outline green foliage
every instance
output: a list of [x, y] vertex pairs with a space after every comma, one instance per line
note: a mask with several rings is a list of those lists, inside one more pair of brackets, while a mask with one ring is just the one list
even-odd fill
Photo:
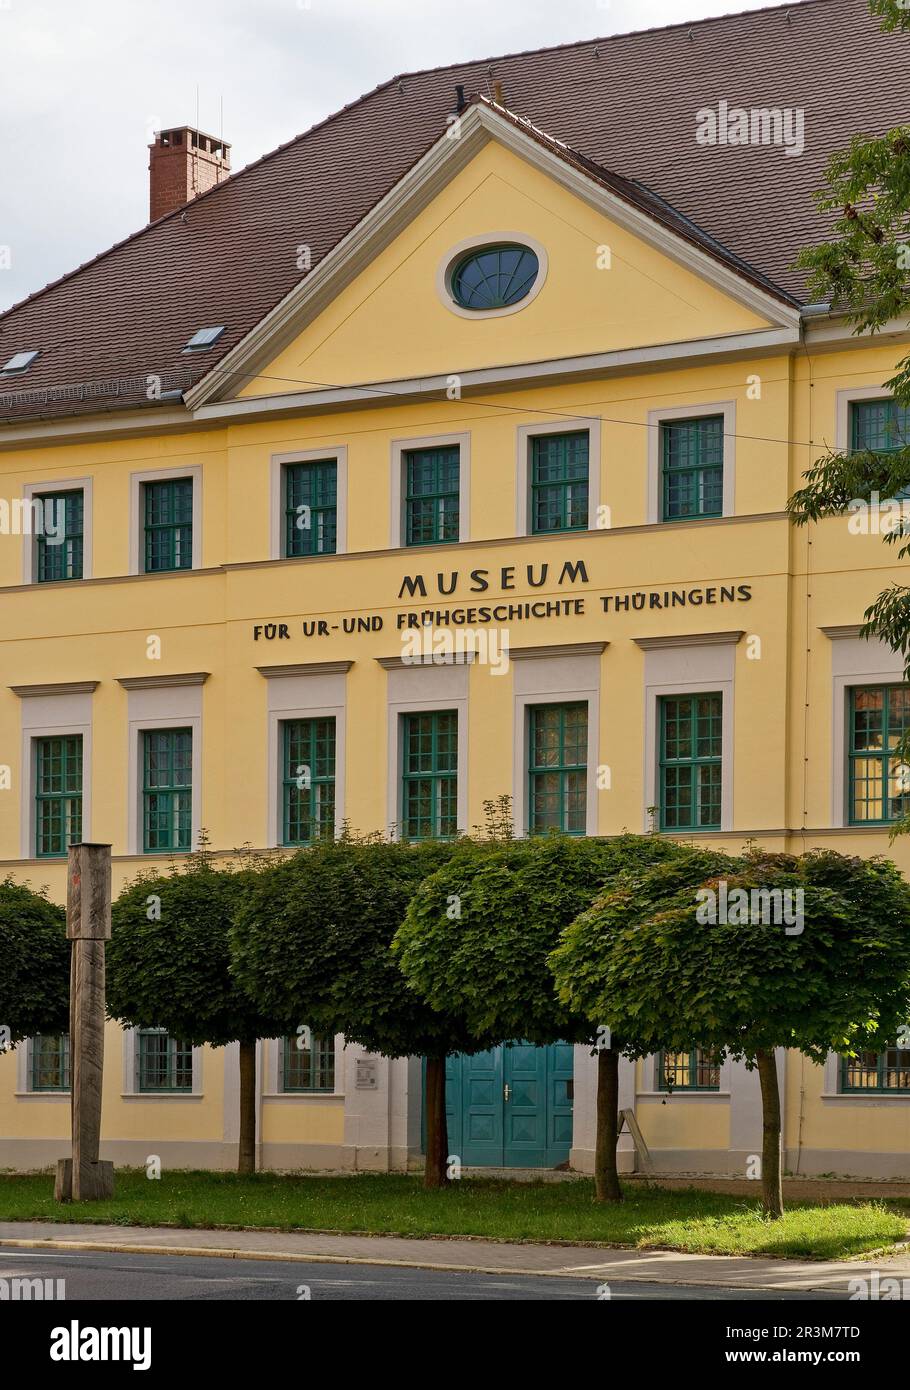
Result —
[[[804, 484], [788, 500], [788, 512], [796, 525], [801, 526], [831, 516], [844, 515], [851, 503], [860, 500], [871, 502], [873, 490], [883, 499], [895, 499], [902, 489], [910, 486], [910, 447], [885, 454], [867, 450], [842, 453], [828, 452], [803, 473]], [[886, 543], [907, 542], [900, 547], [898, 558], [904, 558], [910, 549], [910, 543], [899, 523], [882, 527], [881, 536]]]
[[[689, 856], [626, 877], [567, 928], [551, 959], [561, 1000], [594, 1020], [602, 1020], [639, 1055], [701, 1046], [752, 1061], [759, 1050], [787, 1046], [821, 1062], [829, 1050], [845, 1052], [861, 1047], [880, 1048], [893, 1039], [910, 1012], [910, 887], [892, 864], [818, 851], [799, 858], [752, 851], [739, 858], [694, 849]], [[792, 935], [754, 910], [747, 921], [699, 921], [698, 888], [717, 890], [722, 879], [728, 889], [803, 890], [802, 931]]]
[[65, 932], [65, 911], [26, 885], [18, 884], [8, 877], [0, 882], [0, 1027], [10, 1028], [10, 1041], [16, 1043], [37, 1033], [61, 1033], [69, 1030], [69, 982], [70, 948]]
[[472, 1033], [499, 1042], [519, 1038], [544, 1045], [557, 1040], [586, 1041], [595, 1033], [592, 1023], [558, 1002], [547, 960], [561, 932], [623, 867], [668, 859], [681, 852], [674, 843], [655, 836], [625, 836], [609, 841], [554, 835], [497, 846], [469, 843], [418, 888], [394, 942], [404, 973], [416, 991], [436, 1009], [451, 1007], [463, 1014]]
[[476, 1043], [444, 1006], [437, 1012], [421, 1003], [407, 984], [389, 947], [412, 895], [423, 878], [460, 851], [458, 843], [393, 843], [350, 836], [339, 842], [311, 847], [261, 874], [238, 914], [232, 940], [235, 973], [261, 1007], [281, 1020], [281, 1032], [292, 1032], [302, 1022], [323, 1033], [343, 1032], [348, 1039], [389, 1057], [477, 1050]]
[[143, 874], [126, 886], [112, 907], [112, 937], [107, 949], [107, 1006], [109, 1015], [129, 1027], [165, 1027], [171, 1034], [194, 1045], [223, 1046], [233, 1041], [250, 1042], [279, 1034], [275, 1019], [256, 1007], [231, 973], [230, 928], [238, 903], [251, 892], [258, 875], [250, 869], [234, 873], [213, 868], [204, 854], [163, 875]]
[[870, 0], [870, 10], [873, 15], [880, 17], [881, 21], [880, 27], [885, 32], [910, 29], [910, 9], [900, 0]]

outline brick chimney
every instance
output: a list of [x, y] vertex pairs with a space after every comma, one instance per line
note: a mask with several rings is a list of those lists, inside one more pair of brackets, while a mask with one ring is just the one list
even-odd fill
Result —
[[155, 141], [150, 146], [150, 221], [185, 205], [229, 176], [230, 170], [230, 146], [222, 141], [187, 126], [156, 132]]

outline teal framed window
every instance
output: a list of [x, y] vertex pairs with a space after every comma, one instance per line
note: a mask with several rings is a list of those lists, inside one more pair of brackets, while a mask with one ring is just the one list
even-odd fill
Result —
[[531, 531], [536, 534], [588, 528], [589, 494], [589, 436], [587, 430], [562, 434], [546, 434], [531, 438]]
[[281, 1091], [289, 1093], [335, 1092], [335, 1055], [334, 1038], [330, 1036], [318, 1036], [311, 1034], [309, 1038], [309, 1046], [300, 1047], [304, 1035], [284, 1038]]
[[70, 1089], [70, 1042], [68, 1033], [58, 1035], [36, 1035], [30, 1041], [30, 1056], [29, 1083], [31, 1091], [66, 1091]]
[[530, 707], [528, 711], [528, 834], [557, 829], [572, 834], [585, 834], [587, 820], [587, 775], [588, 707], [586, 701]]
[[407, 450], [403, 454], [405, 495], [404, 504], [404, 537], [406, 546], [417, 546], [459, 540], [460, 516], [460, 450], [458, 445], [448, 446]]
[[538, 256], [528, 247], [507, 243], [485, 247], [469, 252], [456, 263], [451, 276], [451, 290], [453, 299], [462, 308], [478, 311], [506, 308], [521, 301], [532, 291], [539, 272]]
[[402, 836], [414, 840], [452, 837], [457, 833], [458, 717], [456, 710], [401, 715], [402, 771]]
[[722, 810], [722, 745], [723, 697], [721, 693], [659, 697], [659, 797], [660, 827], [663, 831], [720, 829]]
[[876, 399], [850, 402], [850, 448], [855, 451], [870, 451], [878, 453], [896, 452], [910, 445], [910, 407], [899, 404], [891, 398]]
[[82, 734], [39, 738], [35, 740], [35, 852], [37, 858], [64, 857], [70, 844], [79, 842], [82, 837], [83, 753]]
[[143, 853], [190, 850], [192, 835], [192, 730], [188, 728], [144, 730], [141, 735], [143, 780], [142, 785]]
[[142, 1093], [153, 1092], [183, 1092], [192, 1090], [193, 1080], [192, 1057], [192, 1044], [172, 1038], [165, 1029], [142, 1029], [137, 1034], [137, 1090]]
[[902, 685], [851, 688], [849, 695], [848, 760], [848, 818], [851, 824], [888, 823], [910, 811], [910, 767], [895, 756], [895, 750], [910, 727], [910, 685]]
[[174, 571], [192, 568], [193, 558], [193, 478], [146, 482], [143, 487], [144, 503], [144, 568], [147, 573]]
[[702, 1048], [683, 1052], [660, 1052], [657, 1059], [657, 1090], [666, 1092], [687, 1091], [718, 1091], [720, 1087], [720, 1059]]
[[287, 845], [305, 845], [321, 839], [332, 839], [335, 831], [336, 722], [333, 717], [285, 721], [282, 726], [282, 844]]
[[[849, 409], [850, 430], [850, 446], [852, 451], [871, 451], [881, 455], [897, 452], [910, 445], [910, 407], [900, 404], [890, 397], [870, 400], [850, 402]], [[898, 499], [910, 498], [910, 484], [895, 491], [894, 496]]]
[[[83, 578], [84, 540], [84, 494], [82, 488], [73, 490], [34, 495], [32, 500], [41, 504], [44, 516], [43, 530], [35, 539], [35, 578], [38, 583], [63, 581]], [[50, 529], [47, 524], [48, 517], [51, 522]]]
[[841, 1091], [845, 1093], [865, 1092], [886, 1093], [905, 1090], [910, 1097], [910, 1049], [891, 1047], [882, 1052], [863, 1051], [852, 1057], [841, 1057]]
[[285, 556], [292, 557], [337, 553], [337, 462], [334, 458], [288, 465], [284, 469], [285, 529]]
[[723, 515], [724, 425], [723, 415], [662, 422], [660, 426], [660, 438], [662, 481], [662, 520], [671, 521]]

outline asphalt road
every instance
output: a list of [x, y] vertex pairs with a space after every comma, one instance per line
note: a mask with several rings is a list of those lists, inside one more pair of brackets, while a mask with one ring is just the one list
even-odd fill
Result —
[[[182, 1300], [283, 1301], [305, 1299], [328, 1301], [593, 1301], [604, 1296], [596, 1279], [438, 1271], [387, 1266], [241, 1260], [222, 1258], [122, 1254], [99, 1252], [42, 1252], [36, 1249], [0, 1250], [0, 1278], [64, 1279], [66, 1299], [112, 1301]], [[715, 1286], [686, 1286], [615, 1280], [609, 1286], [611, 1300], [770, 1301], [828, 1301], [831, 1296], [823, 1293], [732, 1290]]]

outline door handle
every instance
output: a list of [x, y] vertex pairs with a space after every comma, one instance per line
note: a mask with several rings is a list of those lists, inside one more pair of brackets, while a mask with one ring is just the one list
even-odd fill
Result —
[[503, 1089], [503, 1097], [504, 1101], [508, 1102], [510, 1098], [510, 1086], [507, 1082]]

